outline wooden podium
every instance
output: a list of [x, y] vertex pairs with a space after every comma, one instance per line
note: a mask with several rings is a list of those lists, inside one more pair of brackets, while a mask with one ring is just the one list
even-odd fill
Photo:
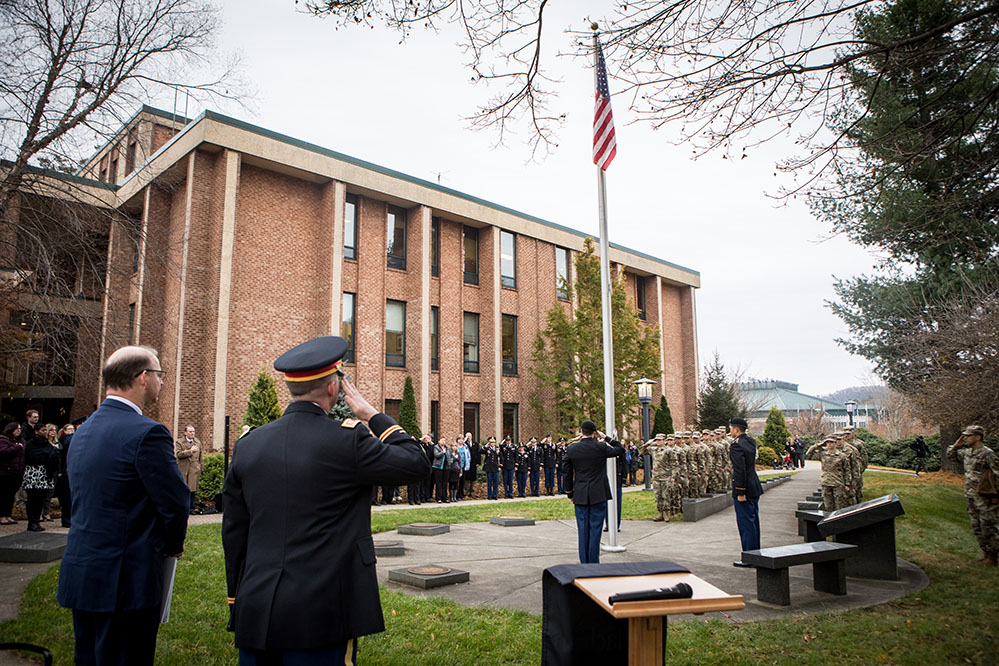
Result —
[[[662, 666], [666, 641], [667, 619], [669, 615], [690, 613], [699, 614], [709, 612], [745, 609], [744, 598], [740, 595], [730, 595], [693, 574], [685, 573], [587, 578], [577, 578], [572, 582], [598, 605], [616, 619], [628, 619], [628, 666]], [[611, 605], [608, 599], [615, 594], [675, 586], [680, 581], [690, 585], [693, 591], [692, 598], [621, 602]]]

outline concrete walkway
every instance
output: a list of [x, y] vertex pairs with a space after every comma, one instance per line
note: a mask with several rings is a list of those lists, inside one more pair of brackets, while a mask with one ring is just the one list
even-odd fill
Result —
[[[465, 605], [516, 608], [542, 613], [541, 576], [544, 569], [557, 564], [578, 562], [575, 520], [540, 521], [531, 527], [502, 527], [486, 523], [452, 524], [450, 533], [431, 537], [399, 535], [394, 531], [375, 535], [376, 540], [402, 540], [407, 550], [403, 557], [379, 557], [377, 568], [379, 583], [415, 596], [444, 596]], [[715, 616], [734, 622], [819, 614], [873, 606], [916, 592], [930, 584], [928, 578], [916, 567], [899, 559], [901, 581], [874, 581], [849, 578], [847, 596], [830, 595], [813, 591], [811, 566], [790, 568], [792, 606], [780, 607], [756, 601], [756, 570], [735, 568], [731, 562], [739, 558], [741, 550], [733, 510], [729, 508], [695, 523], [636, 521], [624, 521], [618, 542], [628, 548], [624, 553], [602, 553], [601, 562], [674, 561], [728, 593], [744, 595], [747, 609]], [[797, 503], [818, 487], [820, 463], [807, 460], [805, 468], [787, 482], [769, 490], [760, 500], [763, 547], [801, 543], [794, 513]], [[470, 582], [426, 591], [388, 581], [388, 570], [427, 564], [436, 564], [470, 571]], [[52, 564], [0, 564], [0, 621], [16, 616], [22, 592], [29, 581]], [[517, 504], [551, 498], [544, 497], [493, 501], [477, 500], [462, 501], [457, 506], [478, 504], [509, 505], [509, 516], [517, 515]], [[414, 506], [404, 504], [372, 507], [373, 511], [437, 508], [437, 504]], [[221, 515], [191, 516], [190, 525], [221, 523]], [[31, 663], [0, 651], [0, 666]], [[23, 521], [16, 526], [0, 526], [0, 536], [25, 529]], [[62, 532], [57, 523], [45, 523], [48, 530]], [[694, 616], [675, 616], [674, 621], [692, 620]], [[642, 492], [640, 487], [626, 488], [624, 492]]]

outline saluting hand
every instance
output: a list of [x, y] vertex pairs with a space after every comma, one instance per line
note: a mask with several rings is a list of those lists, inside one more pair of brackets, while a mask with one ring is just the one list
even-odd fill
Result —
[[356, 417], [364, 421], [369, 421], [374, 415], [378, 413], [376, 409], [369, 404], [360, 394], [356, 387], [345, 377], [341, 379], [341, 384], [345, 400]]

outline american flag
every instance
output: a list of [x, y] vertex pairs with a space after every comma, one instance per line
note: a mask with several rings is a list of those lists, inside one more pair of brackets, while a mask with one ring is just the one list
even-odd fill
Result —
[[605, 62], [599, 41], [595, 39], [596, 45], [596, 78], [595, 111], [593, 126], [594, 133], [593, 140], [593, 162], [605, 171], [616, 155], [616, 140], [612, 114]]

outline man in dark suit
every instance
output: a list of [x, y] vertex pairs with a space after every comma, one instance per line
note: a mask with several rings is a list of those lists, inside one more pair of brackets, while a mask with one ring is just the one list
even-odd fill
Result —
[[95, 413], [77, 430], [66, 460], [72, 498], [71, 527], [59, 577], [58, 603], [73, 610], [76, 664], [117, 664], [130, 666], [153, 664], [163, 596], [164, 556], [181, 556], [186, 533], [189, 503], [188, 490], [174, 457], [172, 437], [166, 427], [142, 415], [142, 410], [155, 402], [162, 386], [162, 371], [155, 349], [131, 346], [118, 349], [108, 359], [102, 371], [107, 397]]
[[601, 529], [607, 514], [607, 502], [611, 497], [611, 491], [607, 476], [606, 458], [624, 455], [624, 448], [615, 440], [603, 441], [607, 438], [596, 430], [596, 426], [590, 419], [581, 423], [581, 438], [567, 448], [563, 464], [564, 487], [568, 496], [574, 503], [578, 534], [578, 549], [581, 563], [599, 563]]
[[[423, 448], [387, 415], [377, 412], [342, 375], [339, 368], [348, 345], [343, 338], [328, 336], [297, 345], [276, 360], [273, 367], [284, 374], [292, 400], [281, 418], [256, 429], [238, 441], [223, 489], [225, 504], [222, 531], [231, 619], [240, 665], [354, 663], [358, 637], [385, 630], [376, 578], [374, 546], [370, 529], [370, 495], [372, 485], [404, 485], [425, 478], [431, 467]], [[357, 419], [331, 420], [326, 415], [342, 389], [347, 403]]]
[[[729, 453], [732, 464], [732, 493], [737, 523], [743, 551], [760, 549], [760, 531], [758, 498], [764, 493], [755, 469], [757, 449], [755, 440], [747, 434], [748, 424], [744, 418], [736, 417], [730, 419], [729, 429], [732, 440]], [[748, 567], [753, 566], [740, 561], [732, 562], [735, 567]]]

